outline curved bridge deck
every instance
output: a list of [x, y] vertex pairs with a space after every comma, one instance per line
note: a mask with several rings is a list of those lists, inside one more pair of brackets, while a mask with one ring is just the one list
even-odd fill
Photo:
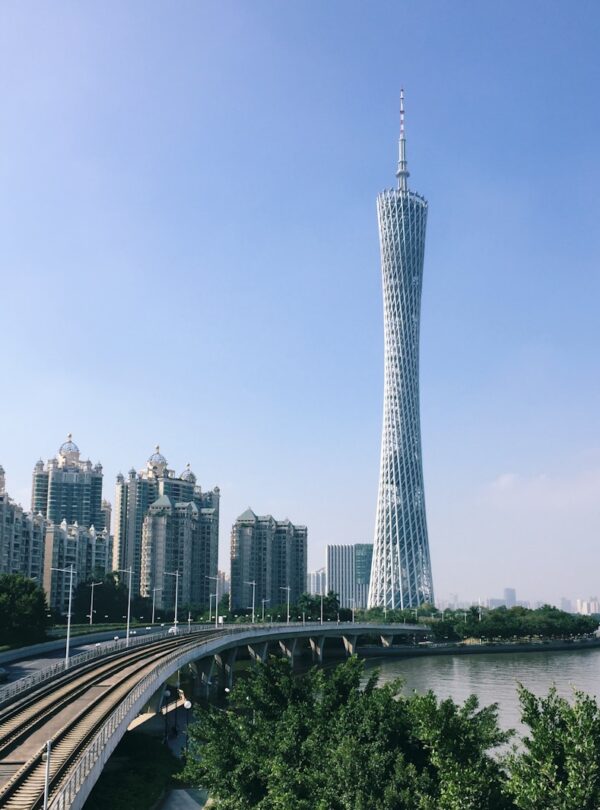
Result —
[[[82, 807], [105, 763], [132, 721], [169, 678], [190, 663], [199, 675], [199, 685], [208, 691], [218, 676], [225, 685], [231, 686], [235, 662], [240, 650], [247, 651], [252, 659], [263, 662], [274, 645], [293, 662], [303, 645], [312, 651], [313, 660], [322, 662], [324, 648], [330, 639], [341, 639], [347, 654], [355, 653], [360, 637], [379, 638], [384, 646], [392, 646], [396, 639], [421, 636], [429, 630], [425, 626], [328, 622], [323, 624], [241, 625], [224, 628], [203, 628], [177, 635], [148, 638], [144, 644], [116, 649], [109, 644], [105, 654], [82, 660], [69, 670], [55, 671], [19, 692], [18, 683], [11, 685], [12, 700], [0, 708], [0, 807], [10, 810], [32, 810], [43, 807], [45, 782], [48, 781], [49, 807], [53, 810]], [[49, 765], [44, 761], [47, 740], [51, 746]]]

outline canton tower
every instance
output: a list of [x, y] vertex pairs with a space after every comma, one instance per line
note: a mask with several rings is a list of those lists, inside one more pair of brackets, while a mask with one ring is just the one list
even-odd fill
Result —
[[401, 90], [399, 156], [396, 188], [378, 194], [377, 205], [382, 273], [384, 316], [384, 403], [379, 484], [373, 554], [368, 606], [400, 609], [416, 607], [425, 602], [434, 602], [425, 508], [419, 410], [419, 341], [421, 296], [427, 209], [427, 202], [423, 197], [409, 190], [404, 123], [404, 94]]

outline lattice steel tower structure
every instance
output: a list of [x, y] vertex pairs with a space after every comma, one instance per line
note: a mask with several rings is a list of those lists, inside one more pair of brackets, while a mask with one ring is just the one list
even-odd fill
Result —
[[422, 280], [427, 211], [427, 201], [409, 189], [404, 122], [404, 94], [401, 90], [398, 178], [397, 189], [383, 191], [377, 199], [384, 307], [385, 363], [384, 403], [380, 474], [368, 607], [411, 608], [434, 600], [426, 519], [422, 462], [419, 405], [419, 339]]

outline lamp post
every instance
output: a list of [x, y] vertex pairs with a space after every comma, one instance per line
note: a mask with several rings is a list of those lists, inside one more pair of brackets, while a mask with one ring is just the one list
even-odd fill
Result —
[[188, 621], [187, 619], [188, 625], [188, 634], [192, 633], [191, 632], [191, 613], [192, 612], [188, 611]]
[[245, 584], [253, 585], [252, 586], [253, 589], [252, 594], [252, 622], [254, 625], [255, 621], [255, 597], [256, 581], [246, 581]]
[[270, 598], [264, 598], [260, 601], [262, 601], [262, 621], [264, 624], [265, 618], [265, 604], [270, 601]]
[[65, 669], [68, 669], [69, 665], [70, 639], [72, 604], [73, 582], [73, 576], [75, 572], [73, 568], [73, 564], [71, 563], [69, 569], [57, 568], [52, 568], [52, 570], [70, 574], [69, 587], [69, 597], [68, 604], [67, 625], [66, 648], [65, 659]]
[[90, 611], [89, 620], [89, 624], [92, 625], [93, 623], [93, 618], [94, 588], [104, 583], [100, 582], [93, 582], [88, 585], [91, 589]]
[[206, 579], [214, 580], [216, 584], [215, 601], [215, 628], [218, 628], [218, 592], [219, 580], [218, 576], [207, 576]]
[[46, 743], [46, 752], [42, 755], [45, 762], [45, 772], [44, 791], [43, 810], [48, 810], [49, 787], [50, 775], [50, 762], [51, 748], [52, 744], [50, 739]]
[[184, 707], [186, 711], [186, 738], [185, 749], [187, 754], [188, 748], [188, 737], [189, 715], [190, 710], [192, 707], [191, 701], [186, 699], [184, 703]]
[[151, 624], [153, 625], [155, 621], [155, 598], [156, 592], [164, 590], [161, 588], [153, 588], [152, 613], [152, 617]]
[[324, 610], [324, 595], [322, 590], [321, 589], [320, 598], [321, 596], [320, 603], [321, 601], [320, 610], [320, 621], [321, 625], [323, 624]]
[[287, 624], [291, 623], [290, 622], [290, 596], [291, 588], [288, 584], [288, 586], [280, 586], [280, 589], [283, 590], [287, 591]]
[[209, 623], [212, 622], [212, 599], [215, 598], [216, 594], [209, 594]]
[[128, 584], [128, 602], [127, 617], [126, 640], [126, 647], [129, 647], [130, 631], [131, 600], [132, 587], [132, 577], [133, 571], [131, 565], [128, 569], [118, 569], [121, 573], [126, 573], [129, 575]]
[[356, 600], [353, 598], [351, 598], [348, 600], [352, 602], [352, 623], [355, 623], [355, 604]]
[[170, 575], [175, 577], [176, 586], [175, 589], [174, 624], [175, 631], [175, 635], [177, 635], [178, 613], [178, 582], [180, 574], [178, 570], [175, 572], [164, 572], [165, 575]]

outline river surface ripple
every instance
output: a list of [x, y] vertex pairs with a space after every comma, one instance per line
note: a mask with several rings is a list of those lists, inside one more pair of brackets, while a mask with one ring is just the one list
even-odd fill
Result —
[[481, 706], [499, 703], [499, 721], [502, 728], [513, 728], [522, 734], [517, 688], [518, 681], [537, 695], [544, 695], [554, 683], [560, 695], [571, 698], [574, 688], [598, 697], [600, 693], [600, 649], [566, 652], [548, 652], [434, 656], [430, 657], [368, 659], [365, 664], [367, 674], [376, 668], [380, 670], [380, 685], [399, 677], [405, 681], [404, 691], [407, 695], [415, 691], [422, 693], [432, 690], [440, 699], [450, 697], [461, 703], [472, 693], [477, 694]]

